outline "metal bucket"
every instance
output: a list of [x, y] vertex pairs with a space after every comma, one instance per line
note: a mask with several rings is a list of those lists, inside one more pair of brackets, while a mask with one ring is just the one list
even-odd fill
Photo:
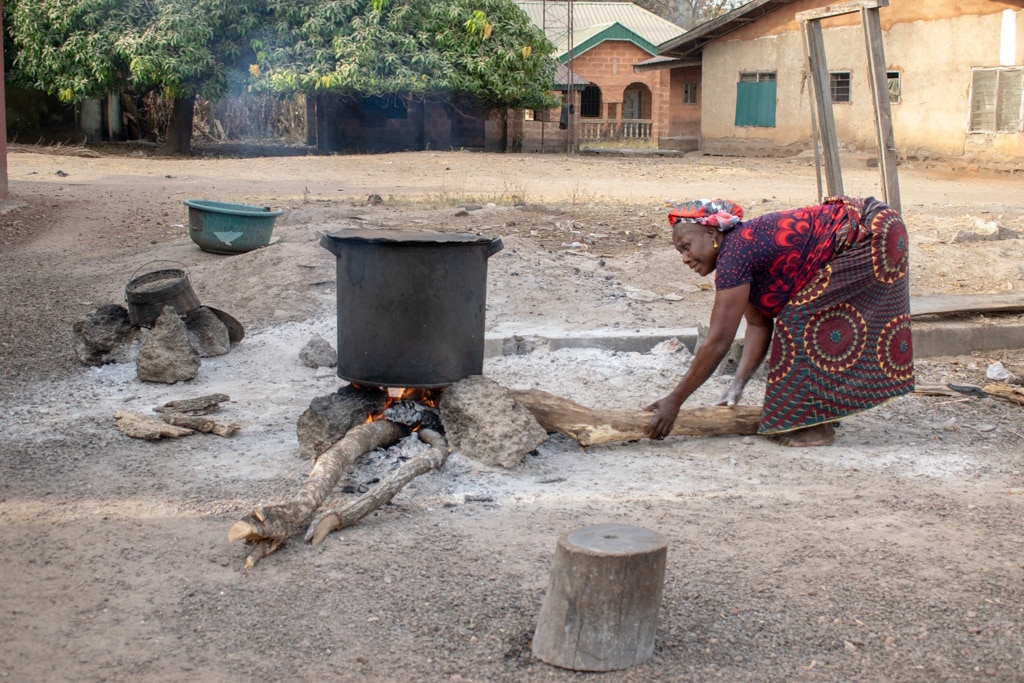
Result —
[[200, 300], [192, 289], [189, 277], [183, 268], [172, 268], [152, 271], [133, 277], [126, 286], [125, 295], [130, 321], [135, 326], [148, 326], [153, 324], [166, 306], [172, 306], [179, 315], [184, 315], [200, 307]]
[[487, 259], [502, 249], [501, 239], [468, 234], [387, 230], [351, 229], [323, 235], [319, 244], [337, 256], [337, 337], [339, 377], [357, 384], [385, 387], [435, 388], [445, 386], [483, 371]]

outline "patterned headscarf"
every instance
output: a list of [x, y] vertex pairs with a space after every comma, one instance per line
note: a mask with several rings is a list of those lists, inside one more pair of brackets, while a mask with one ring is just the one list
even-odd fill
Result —
[[674, 225], [678, 222], [696, 223], [713, 226], [720, 232], [728, 231], [741, 221], [744, 213], [743, 208], [730, 200], [715, 200], [702, 199], [673, 204], [668, 216], [669, 225]]

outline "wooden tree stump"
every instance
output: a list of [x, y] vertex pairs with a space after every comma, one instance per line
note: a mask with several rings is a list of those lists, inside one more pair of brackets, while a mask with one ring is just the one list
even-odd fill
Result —
[[602, 524], [586, 527], [564, 534], [558, 539], [554, 566], [533, 639], [533, 654], [544, 662], [568, 669], [584, 671], [606, 671], [628, 668], [649, 659], [653, 653], [658, 612], [662, 595], [668, 542], [664, 535], [638, 527], [616, 524]]

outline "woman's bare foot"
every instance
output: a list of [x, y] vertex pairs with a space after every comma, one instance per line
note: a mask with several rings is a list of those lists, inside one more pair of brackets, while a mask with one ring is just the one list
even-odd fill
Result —
[[782, 445], [792, 447], [808, 447], [829, 445], [835, 441], [835, 426], [831, 423], [826, 423], [800, 429], [777, 436], [776, 441]]

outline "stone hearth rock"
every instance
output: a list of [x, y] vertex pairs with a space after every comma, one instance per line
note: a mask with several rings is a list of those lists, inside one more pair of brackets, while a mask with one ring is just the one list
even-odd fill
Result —
[[314, 398], [298, 420], [297, 431], [301, 455], [308, 457], [318, 455], [338, 441], [352, 428], [365, 422], [367, 414], [377, 414], [384, 410], [387, 398], [386, 394], [382, 391], [358, 389], [350, 385], [345, 385], [333, 394]]
[[190, 342], [184, 322], [172, 307], [166, 305], [153, 327], [147, 334], [140, 350], [137, 362], [137, 375], [141, 381], [162, 382], [170, 384], [195, 378], [201, 365], [201, 361], [198, 353]]
[[439, 408], [446, 435], [453, 448], [464, 455], [489, 465], [497, 465], [510, 469], [521, 463], [525, 456], [547, 440], [549, 436], [529, 411], [516, 400], [510, 390], [487, 378], [477, 375], [462, 380], [448, 387], [442, 395]]
[[108, 363], [130, 362], [133, 351], [133, 343], [138, 335], [138, 329], [131, 324], [127, 309], [123, 306], [116, 304], [105, 304], [74, 323], [72, 328], [76, 355], [84, 365], [100, 365]]
[[200, 357], [212, 357], [229, 353], [231, 344], [228, 327], [213, 311], [206, 307], [201, 306], [183, 316], [187, 334], [190, 341]]

